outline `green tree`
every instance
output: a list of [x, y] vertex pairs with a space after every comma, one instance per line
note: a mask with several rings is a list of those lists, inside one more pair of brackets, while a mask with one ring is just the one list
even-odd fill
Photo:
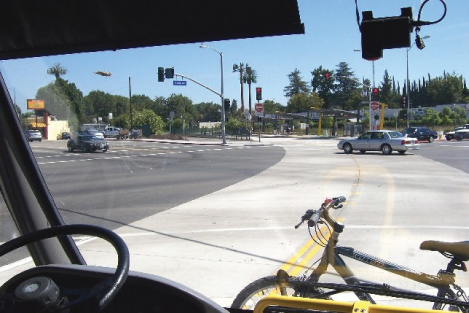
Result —
[[114, 102], [114, 98], [111, 94], [103, 92], [104, 91], [95, 90], [90, 92], [87, 96], [84, 97], [85, 109], [86, 114], [88, 121], [92, 118], [96, 118], [99, 117], [103, 118], [103, 121], [108, 122], [108, 113], [116, 113], [116, 107]]
[[134, 109], [138, 111], [140, 110], [147, 109], [152, 109], [153, 111], [154, 103], [151, 99], [151, 98], [145, 95], [132, 95], [131, 101], [133, 108]]
[[313, 77], [312, 82], [311, 80], [312, 91], [317, 93], [324, 101], [324, 108], [330, 108], [332, 104], [333, 98], [334, 88], [335, 90], [334, 82], [333, 71], [325, 69], [321, 66], [312, 71], [311, 73]]
[[269, 114], [273, 114], [277, 112], [283, 112], [285, 111], [285, 107], [280, 104], [280, 103], [272, 101], [273, 100], [265, 100], [263, 104], [264, 106], [264, 113]]
[[290, 98], [295, 95], [299, 93], [309, 93], [309, 89], [306, 81], [304, 81], [300, 75], [301, 74], [299, 70], [295, 69], [294, 71], [287, 75], [289, 79], [290, 84], [284, 88], [285, 96], [286, 97]]
[[67, 74], [67, 69], [66, 69], [59, 64], [61, 63], [55, 63], [52, 67], [47, 70], [47, 73], [54, 76], [57, 80], [58, 79], [62, 76]]
[[[145, 110], [134, 111], [132, 117], [133, 127], [139, 129], [143, 128], [145, 124], [148, 125], [152, 134], [161, 134], [164, 130], [165, 123], [164, 123], [163, 119], [159, 116], [153, 111], [149, 109], [143, 109]], [[125, 128], [130, 129], [130, 115], [126, 114], [122, 116], [121, 115], [120, 119]]]
[[398, 105], [398, 103], [395, 103], [395, 98], [392, 92], [392, 80], [390, 76], [389, 75], [387, 70], [386, 69], [384, 73], [383, 80], [379, 88], [380, 94], [380, 99], [379, 101], [386, 104], [391, 108], [396, 108]]
[[251, 87], [252, 83], [257, 83], [257, 72], [250, 67], [248, 66], [250, 65], [246, 64], [246, 69], [243, 78], [243, 82], [247, 84], [248, 84], [249, 90], [249, 111], [252, 115], [252, 104]]
[[195, 105], [197, 112], [198, 112], [197, 121], [202, 122], [208, 122], [219, 121], [221, 117], [221, 113], [220, 112], [221, 108], [220, 104], [216, 104], [212, 102], [204, 102]]
[[290, 113], [300, 113], [307, 112], [314, 108], [321, 108], [324, 102], [316, 93], [309, 94], [303, 93], [299, 93], [292, 96], [288, 101], [286, 111]]
[[441, 77], [437, 77], [428, 81], [428, 85], [427, 88], [429, 104], [431, 106], [439, 104], [461, 103], [463, 100], [463, 91], [464, 89], [462, 76], [458, 76], [455, 74], [446, 74]]
[[237, 119], [229, 119], [225, 126], [227, 130], [233, 131], [238, 129], [244, 126], [244, 123], [241, 121]]
[[354, 73], [346, 62], [340, 62], [337, 66], [335, 73], [335, 78], [338, 83], [335, 87], [334, 102], [336, 107], [339, 107], [345, 110], [355, 109], [359, 106], [362, 98], [359, 90], [358, 92], [358, 88], [360, 84], [356, 78], [355, 79]]
[[244, 63], [240, 63], [238, 66], [238, 64], [234, 64], [233, 67], [233, 72], [239, 72], [240, 76], [240, 88], [241, 106], [241, 111], [244, 112], [245, 105], [244, 104], [244, 82], [243, 82], [245, 67]]

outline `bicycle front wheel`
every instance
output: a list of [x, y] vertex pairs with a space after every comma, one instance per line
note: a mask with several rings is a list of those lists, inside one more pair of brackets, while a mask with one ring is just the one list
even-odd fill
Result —
[[[257, 303], [264, 297], [270, 295], [282, 295], [281, 289], [278, 283], [278, 278], [275, 276], [268, 276], [256, 280], [249, 284], [237, 295], [232, 304], [231, 307], [240, 309], [253, 310]], [[297, 277], [288, 277], [288, 286], [284, 288], [284, 296], [299, 296], [299, 290], [305, 290], [305, 281]], [[324, 292], [322, 290], [314, 288], [308, 288], [307, 295], [308, 297], [315, 298]]]

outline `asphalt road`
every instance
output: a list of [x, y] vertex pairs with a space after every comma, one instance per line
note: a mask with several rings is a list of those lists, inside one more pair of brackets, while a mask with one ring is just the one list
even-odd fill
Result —
[[89, 223], [112, 229], [168, 209], [244, 180], [272, 166], [283, 158], [285, 152], [282, 148], [273, 146], [236, 146], [174, 144], [151, 142], [139, 142], [111, 141], [112, 147], [107, 153], [70, 153], [65, 151], [55, 143], [49, 144], [51, 148], [37, 145], [33, 150], [48, 185], [66, 223]]
[[429, 143], [421, 142], [421, 149], [414, 152], [417, 154], [441, 163], [461, 170], [469, 174], [469, 164], [468, 160], [469, 146], [469, 141], [451, 141], [441, 140], [433, 143]]

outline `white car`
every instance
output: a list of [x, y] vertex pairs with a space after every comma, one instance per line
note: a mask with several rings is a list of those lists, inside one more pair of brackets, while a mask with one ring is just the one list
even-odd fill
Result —
[[402, 133], [396, 131], [384, 130], [368, 131], [357, 138], [353, 138], [340, 140], [337, 146], [339, 150], [343, 150], [346, 154], [350, 154], [355, 150], [365, 153], [367, 151], [380, 151], [384, 154], [387, 155], [392, 153], [392, 151], [397, 151], [401, 154], [405, 153], [409, 150], [417, 150], [421, 148], [416, 138], [405, 137]]
[[26, 130], [25, 133], [27, 140], [31, 142], [36, 141], [42, 141], [42, 135], [40, 131], [38, 130]]

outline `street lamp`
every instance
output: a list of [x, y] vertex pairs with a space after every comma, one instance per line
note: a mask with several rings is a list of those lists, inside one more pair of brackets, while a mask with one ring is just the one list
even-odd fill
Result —
[[[409, 50], [414, 46], [416, 42], [414, 42], [410, 47], [406, 49], [406, 55], [407, 75], [406, 91], [407, 111], [407, 128], [409, 128], [410, 120], [410, 91], [409, 72]], [[429, 36], [425, 36], [421, 38], [423, 39], [427, 39], [431, 37]]]
[[223, 67], [223, 53], [218, 51], [211, 47], [203, 44], [200, 44], [199, 48], [208, 48], [214, 51], [220, 55], [221, 73], [221, 90], [220, 94], [221, 100], [221, 120], [222, 144], [226, 145], [225, 126], [225, 119], [224, 98], [224, 88]]

